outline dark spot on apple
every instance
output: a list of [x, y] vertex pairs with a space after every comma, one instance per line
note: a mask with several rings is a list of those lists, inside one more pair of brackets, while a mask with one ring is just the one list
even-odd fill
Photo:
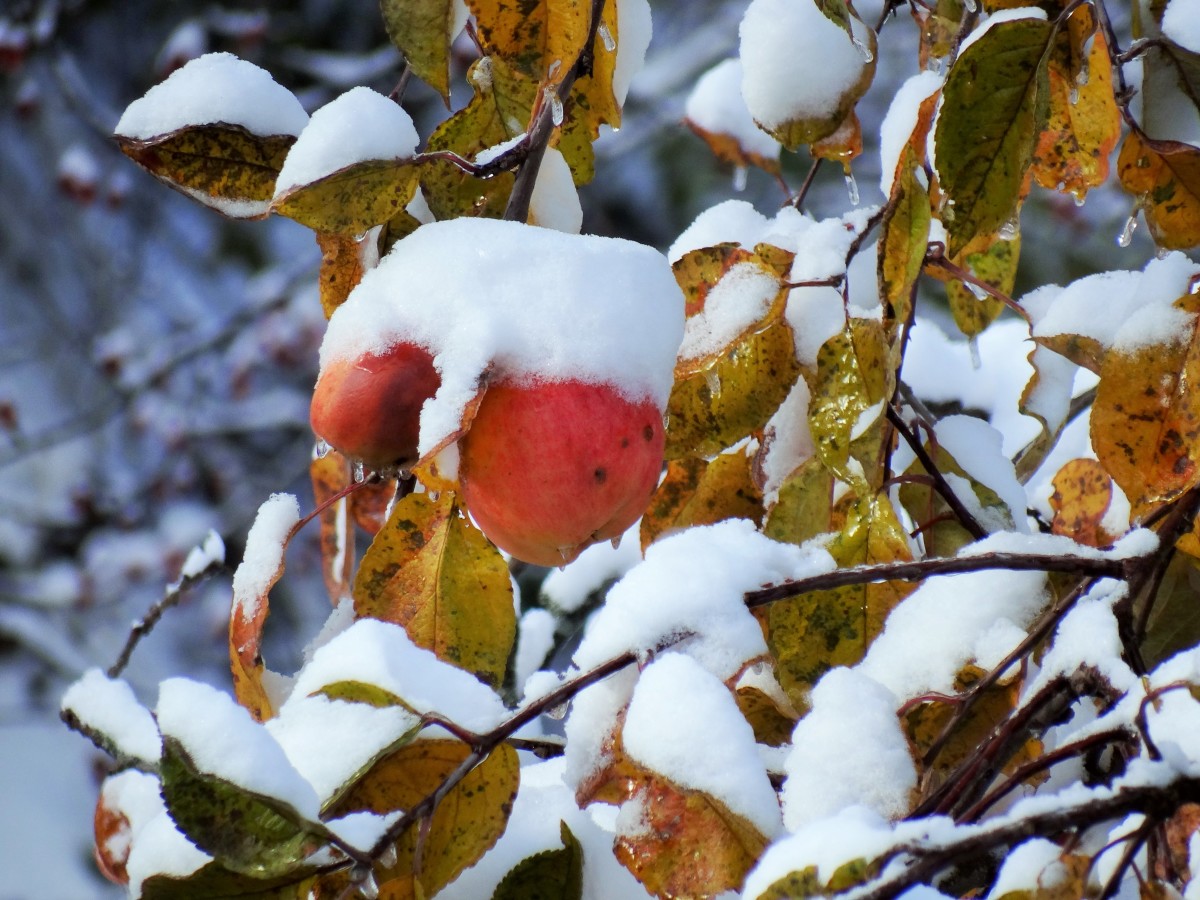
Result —
[[626, 437], [622, 439], [620, 445], [622, 449], [628, 448], [629, 444], [629, 439]]
[[607, 478], [606, 470], [602, 467], [595, 469], [593, 476], [597, 484], [603, 484]]
[[654, 435], [654, 431], [652, 425], [646, 425], [643, 430], [643, 436], [645, 441], [649, 442], [653, 440]]

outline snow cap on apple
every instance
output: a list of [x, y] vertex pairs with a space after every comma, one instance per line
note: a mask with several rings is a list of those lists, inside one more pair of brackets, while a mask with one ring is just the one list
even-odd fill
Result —
[[[421, 406], [414, 457], [437, 458], [438, 474], [461, 479], [468, 510], [492, 540], [519, 558], [545, 565], [561, 565], [594, 541], [618, 536], [639, 516], [657, 480], [662, 456], [662, 414], [673, 380], [674, 363], [683, 332], [684, 300], [665, 257], [651, 248], [625, 240], [563, 233], [507, 221], [461, 219], [427, 224], [403, 240], [359, 284], [332, 317], [321, 351], [322, 380], [398, 354], [415, 359], [429, 353], [436, 380], [417, 364], [413, 381], [428, 397]], [[376, 416], [374, 404], [357, 399], [335, 404], [339, 421]], [[398, 406], [412, 406], [417, 399], [410, 390]], [[339, 441], [317, 430], [336, 447]]]

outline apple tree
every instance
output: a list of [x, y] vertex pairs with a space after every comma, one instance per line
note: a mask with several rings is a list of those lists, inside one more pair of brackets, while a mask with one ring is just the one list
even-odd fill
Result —
[[[63, 698], [63, 718], [113, 757], [96, 809], [96, 858], [136, 898], [564, 897], [1027, 897], [1200, 896], [1200, 616], [1198, 610], [1200, 479], [1200, 266], [1185, 253], [1200, 244], [1200, 3], [1176, 0], [1119, 8], [1102, 0], [889, 2], [868, 20], [846, 0], [751, 0], [740, 25], [740, 54], [705, 73], [687, 101], [687, 124], [724, 164], [777, 179], [785, 201], [768, 214], [739, 199], [706, 209], [664, 253], [626, 239], [581, 234], [580, 187], [595, 177], [593, 142], [619, 139], [623, 105], [651, 37], [646, 0], [382, 0], [379, 8], [404, 67], [391, 97], [357, 86], [311, 113], [265, 70], [225, 53], [199, 56], [128, 106], [115, 135], [125, 155], [161, 181], [229, 217], [285, 216], [313, 230], [320, 253], [319, 300], [328, 324], [311, 408], [313, 509], [280, 492], [262, 501], [231, 584], [228, 690], [172, 677], [150, 709], [121, 678], [141, 638], [180, 595], [221, 568], [220, 541], [204, 543], [107, 672], [90, 671]], [[1016, 294], [1022, 247], [1070, 240], [1034, 207], [1120, 186], [1133, 213], [1115, 243], [1126, 248], [1140, 219], [1160, 252], [1145, 267], [1068, 272]], [[261, 642], [289, 543], [316, 539], [332, 613], [293, 674], [270, 670]], [[423, 135], [402, 106], [406, 84], [420, 78], [446, 100], [462, 74], [471, 97]], [[841, 209], [816, 209], [809, 190], [820, 166], [843, 166], [849, 193]], [[880, 156], [882, 204], [862, 207], [850, 166], [867, 148]], [[904, 61], [882, 117], [867, 116], [884, 58]], [[468, 46], [473, 62], [460, 74], [450, 48]]]

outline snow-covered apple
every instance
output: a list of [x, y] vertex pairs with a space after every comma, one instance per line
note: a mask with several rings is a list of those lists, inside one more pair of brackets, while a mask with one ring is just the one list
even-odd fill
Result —
[[361, 461], [371, 469], [380, 470], [412, 464], [416, 459], [422, 405], [438, 390], [440, 379], [429, 351], [410, 343], [398, 343], [381, 353], [366, 353], [352, 359], [336, 358], [322, 368], [312, 399], [310, 417], [312, 428], [316, 436], [347, 456]]
[[470, 428], [460, 444], [462, 492], [471, 516], [492, 541], [518, 559], [545, 566], [564, 565], [593, 543], [618, 537], [640, 517], [657, 483], [662, 462], [664, 439], [661, 410], [651, 399], [630, 400], [611, 384], [574, 381], [500, 381], [488, 387]]

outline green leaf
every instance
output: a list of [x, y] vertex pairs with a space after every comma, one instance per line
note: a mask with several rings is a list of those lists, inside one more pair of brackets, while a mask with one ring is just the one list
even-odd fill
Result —
[[932, 216], [928, 190], [917, 177], [916, 158], [911, 148], [906, 147], [902, 155], [890, 202], [885, 210], [881, 226], [877, 266], [880, 295], [893, 321], [906, 322], [910, 312], [913, 294], [926, 255]]
[[853, 34], [851, 22], [851, 14], [847, 6], [846, 0], [814, 0], [817, 7], [828, 19], [844, 31], [849, 37], [853, 38]]
[[1047, 59], [1055, 26], [1041, 19], [1018, 19], [995, 24], [959, 56], [948, 75], [936, 128], [936, 166], [941, 186], [950, 201], [941, 213], [949, 236], [949, 254], [956, 257], [976, 237], [994, 234], [1014, 218], [1038, 137], [1048, 117]]
[[515, 638], [516, 627], [511, 581], [505, 559], [463, 513], [453, 492], [444, 491], [436, 501], [428, 494], [411, 494], [395, 504], [391, 516], [367, 550], [354, 583], [355, 613], [400, 624], [415, 644], [431, 650], [441, 659], [470, 672], [495, 687], [502, 682]]
[[779, 488], [777, 501], [769, 509], [763, 529], [764, 534], [776, 540], [799, 545], [811, 538], [829, 531], [832, 508], [833, 475], [818, 458], [808, 460], [789, 476]]
[[[964, 261], [957, 263], [968, 269], [980, 280], [996, 289], [1003, 294], [1011, 296], [1015, 282], [1021, 246], [1020, 234], [1010, 240], [998, 239], [985, 251], [967, 254]], [[960, 331], [969, 338], [977, 336], [1004, 310], [1004, 302], [990, 295], [978, 297], [959, 280], [947, 281], [947, 297], [954, 320]]]
[[149, 172], [192, 198], [232, 218], [261, 218], [268, 214], [276, 180], [288, 151], [297, 138], [291, 135], [257, 135], [241, 126], [219, 123], [186, 127], [148, 140], [139, 140], [117, 134], [116, 141], [124, 153]]
[[164, 735], [160, 771], [164, 801], [175, 824], [194, 844], [212, 856], [223, 867], [240, 874], [269, 879], [296, 872], [306, 857], [323, 843], [295, 811], [279, 800], [258, 795], [211, 775], [200, 772], [177, 740]]
[[370, 160], [359, 162], [310, 183], [290, 188], [272, 203], [271, 210], [296, 221], [318, 232], [348, 235], [356, 235], [391, 220], [403, 212], [416, 191], [419, 169], [412, 159]]
[[390, 38], [403, 55], [412, 72], [438, 92], [449, 107], [450, 100], [450, 72], [451, 44], [455, 36], [452, 32], [455, 18], [455, 0], [379, 0], [385, 26]]
[[502, 880], [493, 894], [492, 900], [582, 900], [583, 851], [581, 846], [564, 821], [559, 823], [563, 848], [545, 851], [522, 860]]
[[1152, 669], [1164, 660], [1183, 650], [1200, 645], [1200, 603], [1196, 600], [1200, 592], [1200, 569], [1195, 558], [1185, 553], [1176, 552], [1154, 597], [1145, 635], [1141, 644], [1142, 654], [1148, 668]]
[[142, 883], [141, 900], [239, 900], [306, 900], [310, 895], [315, 869], [297, 870], [285, 876], [273, 878], [257, 878], [229, 870], [215, 862], [211, 862], [185, 877], [151, 876]]

